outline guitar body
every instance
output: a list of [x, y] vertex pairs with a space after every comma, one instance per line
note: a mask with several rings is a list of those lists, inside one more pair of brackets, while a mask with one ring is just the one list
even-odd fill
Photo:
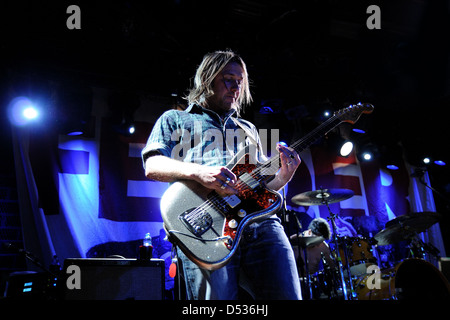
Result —
[[236, 251], [240, 238], [245, 227], [253, 222], [273, 214], [281, 208], [282, 198], [279, 193], [268, 189], [262, 184], [256, 185], [255, 180], [251, 178], [251, 173], [257, 166], [249, 163], [249, 155], [244, 155], [240, 161], [231, 167], [234, 174], [238, 177], [242, 187], [237, 195], [222, 197], [215, 192], [193, 181], [187, 180], [173, 183], [164, 194], [161, 200], [161, 212], [165, 228], [170, 240], [177, 244], [180, 248], [191, 260], [204, 269], [215, 270], [225, 265]]

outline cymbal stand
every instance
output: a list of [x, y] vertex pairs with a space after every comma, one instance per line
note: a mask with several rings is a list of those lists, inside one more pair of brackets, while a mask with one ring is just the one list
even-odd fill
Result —
[[[309, 288], [308, 293], [308, 299], [312, 301], [312, 295], [311, 280], [309, 272], [307, 254], [304, 248], [304, 261], [302, 258], [300, 253], [301, 247], [299, 241], [300, 230], [302, 227], [296, 215], [292, 211], [287, 209], [286, 197], [285, 188], [282, 189], [283, 200], [283, 204], [281, 210], [281, 220], [284, 225], [284, 229], [288, 231], [288, 236], [290, 233], [290, 222], [296, 220], [296, 228], [298, 252], [298, 257], [296, 262], [297, 266], [300, 266], [300, 272], [299, 276], [307, 280], [306, 287]], [[291, 214], [293, 214], [293, 218], [292, 220]], [[304, 288], [302, 286], [302, 294]]]
[[[309, 299], [312, 300], [313, 298], [311, 278], [309, 270], [309, 263], [307, 255], [307, 247], [303, 248], [304, 256], [306, 278], [307, 284], [308, 289], [309, 287], [309, 293], [308, 291], [309, 297]], [[300, 251], [300, 246], [299, 249]]]
[[[340, 279], [341, 284], [344, 297], [345, 300], [349, 300], [349, 296], [347, 290], [346, 284], [343, 271], [342, 259], [341, 259], [339, 250], [337, 232], [337, 227], [335, 221], [336, 216], [330, 209], [328, 201], [324, 200], [321, 202], [328, 208], [329, 214], [330, 215], [329, 220], [331, 221], [333, 230], [333, 240], [335, 247], [335, 253], [337, 257], [337, 263]], [[322, 199], [324, 199], [324, 195], [323, 194]]]

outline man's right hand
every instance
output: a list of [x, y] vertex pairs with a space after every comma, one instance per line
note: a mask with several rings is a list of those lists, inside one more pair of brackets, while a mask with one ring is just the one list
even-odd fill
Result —
[[166, 182], [173, 182], [179, 180], [193, 180], [208, 188], [216, 191], [222, 195], [229, 195], [238, 193], [236, 182], [237, 182], [237, 178], [232, 171], [223, 166], [207, 166], [194, 163], [184, 162], [166, 157], [161, 155], [150, 156], [146, 161], [145, 170], [147, 178], [154, 180]]

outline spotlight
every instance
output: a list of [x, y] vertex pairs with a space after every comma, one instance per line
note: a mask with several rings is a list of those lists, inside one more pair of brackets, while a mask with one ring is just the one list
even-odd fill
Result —
[[340, 156], [345, 157], [346, 157], [352, 152], [353, 148], [353, 143], [350, 141], [345, 141], [342, 145], [340, 149]]
[[399, 167], [393, 164], [390, 164], [386, 166], [387, 169], [392, 170], [398, 170], [399, 168]]
[[358, 151], [357, 156], [360, 161], [370, 161], [374, 159], [379, 157], [379, 152], [380, 152], [378, 148], [375, 144], [371, 143], [369, 143], [365, 145], [359, 148], [358, 147]]
[[10, 102], [8, 109], [8, 113], [9, 119], [12, 124], [19, 126], [23, 126], [34, 120], [35, 120], [39, 117], [39, 113], [37, 108], [33, 104], [27, 97], [17, 97]]
[[432, 161], [431, 160], [429, 157], [425, 157], [424, 159], [423, 157], [423, 163], [428, 164]]
[[357, 128], [353, 128], [352, 131], [357, 133], [364, 134], [366, 133], [366, 131], [362, 129]]
[[370, 161], [373, 157], [372, 153], [370, 152], [365, 152], [362, 154], [362, 158], [367, 161]]
[[380, 164], [390, 170], [399, 170], [399, 169], [403, 163], [403, 150], [401, 146], [398, 141], [392, 141], [390, 142], [385, 142], [380, 148]]
[[130, 125], [128, 129], [128, 131], [130, 134], [134, 134], [135, 132], [135, 126], [134, 125]]
[[324, 111], [324, 115], [323, 113], [324, 117], [328, 118], [329, 116], [330, 118], [331, 112], [327, 110], [328, 111]]
[[32, 106], [28, 107], [23, 110], [23, 115], [26, 119], [30, 120], [34, 119], [38, 117], [38, 111]]
[[83, 132], [81, 131], [72, 131], [66, 134], [69, 136], [78, 136], [83, 135]]

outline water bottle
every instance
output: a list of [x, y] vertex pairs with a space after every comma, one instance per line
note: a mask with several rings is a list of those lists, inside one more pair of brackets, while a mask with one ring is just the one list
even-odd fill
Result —
[[147, 247], [152, 246], [152, 239], [150, 233], [146, 233], [143, 241], [143, 246]]
[[152, 242], [151, 234], [150, 233], [146, 233], [143, 240], [143, 244], [140, 246], [139, 247], [139, 259], [142, 260], [148, 260], [152, 258], [152, 253], [153, 249]]

